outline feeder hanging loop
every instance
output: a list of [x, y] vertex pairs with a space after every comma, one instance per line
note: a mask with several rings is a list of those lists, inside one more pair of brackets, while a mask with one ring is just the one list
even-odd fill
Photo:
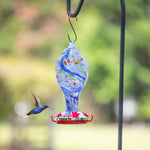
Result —
[[[71, 22], [71, 21], [69, 16], [69, 22], [75, 36], [75, 40], [72, 42], [76, 42], [77, 38], [77, 35], [73, 26]], [[68, 39], [71, 43], [72, 39], [71, 41], [70, 37], [68, 33]], [[77, 17], [76, 20], [77, 22]]]
[[82, 5], [84, 1], [85, 0], [80, 0], [78, 5], [77, 8], [73, 14], [71, 11], [71, 0], [67, 0], [67, 13], [69, 17], [73, 18], [77, 17], [77, 16], [79, 13], [81, 9]]

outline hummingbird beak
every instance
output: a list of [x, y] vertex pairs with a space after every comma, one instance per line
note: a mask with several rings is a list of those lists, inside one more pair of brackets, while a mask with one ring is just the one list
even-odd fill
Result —
[[55, 108], [48, 106], [47, 105], [48, 108], [53, 109]]

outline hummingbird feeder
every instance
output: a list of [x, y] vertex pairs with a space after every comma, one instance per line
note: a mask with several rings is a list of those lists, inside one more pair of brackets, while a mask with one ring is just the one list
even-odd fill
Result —
[[83, 56], [81, 54], [80, 50], [75, 46], [74, 41], [70, 41], [69, 47], [64, 50], [63, 53], [63, 54], [59, 59], [56, 64], [56, 76], [58, 83], [64, 94], [65, 98], [66, 105], [66, 109], [65, 112], [57, 114], [54, 121], [53, 116], [51, 116], [51, 118], [53, 122], [57, 122], [59, 124], [84, 124], [93, 120], [93, 115], [91, 119], [89, 119], [89, 117], [86, 113], [82, 112], [79, 112], [78, 108], [79, 98], [81, 92], [87, 81], [89, 72], [88, 64], [87, 63]]
[[70, 16], [72, 18], [77, 16], [80, 10], [84, 0], [80, 0], [80, 2], [77, 9], [74, 14], [71, 13], [70, 8], [70, 1], [67, 1], [67, 10], [69, 18], [69, 22], [73, 31], [75, 35], [75, 39], [74, 41], [70, 40], [70, 36], [68, 34], [68, 38], [70, 42], [69, 47], [64, 50], [62, 55], [57, 62], [55, 72], [56, 70], [56, 75], [57, 81], [64, 94], [65, 98], [66, 105], [66, 109], [63, 113], [59, 113], [55, 116], [51, 116], [51, 120], [56, 123], [59, 124], [86, 124], [87, 122], [91, 122], [93, 119], [93, 115], [91, 115], [91, 118], [85, 113], [78, 110], [79, 97], [81, 92], [87, 81], [89, 72], [88, 64], [85, 59], [81, 54], [81, 53], [80, 49], [76, 48], [75, 43], [76, 39], [77, 41], [77, 36], [73, 27], [70, 20]]

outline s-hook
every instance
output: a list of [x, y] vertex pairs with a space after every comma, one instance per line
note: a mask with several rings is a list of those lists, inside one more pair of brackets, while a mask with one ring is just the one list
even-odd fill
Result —
[[78, 5], [77, 8], [74, 13], [71, 13], [71, 0], [67, 0], [67, 13], [69, 17], [73, 18], [77, 17], [77, 16], [79, 13], [81, 8], [84, 1], [85, 0], [80, 0]]
[[[69, 22], [72, 29], [74, 33], [75, 37], [74, 43], [75, 41], [76, 43], [77, 37], [76, 33], [71, 22], [70, 17], [69, 18]], [[70, 40], [70, 37], [68, 33], [68, 39], [71, 43], [72, 40]], [[77, 17], [76, 20], [77, 22]]]

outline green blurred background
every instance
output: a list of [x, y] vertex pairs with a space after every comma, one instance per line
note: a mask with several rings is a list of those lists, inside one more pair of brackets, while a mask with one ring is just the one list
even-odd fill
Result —
[[[86, 125], [66, 126], [53, 124], [50, 120], [50, 115], [54, 115], [65, 110], [64, 96], [57, 83], [55, 76], [55, 65], [63, 50], [68, 46], [69, 42], [67, 38], [68, 32], [73, 39], [74, 37], [68, 21], [68, 17], [66, 11], [66, 0], [1, 0], [0, 3], [0, 150], [92, 150], [98, 150], [102, 149], [109, 150], [113, 150], [117, 149], [117, 123], [118, 113], [119, 73], [120, 37], [120, 1], [114, 0], [113, 1], [107, 0], [86, 0], [78, 17], [78, 21], [72, 19], [73, 24], [78, 36], [76, 46], [81, 50], [82, 54], [86, 59], [89, 65], [89, 78], [87, 84], [80, 97], [79, 106], [80, 111], [94, 114], [94, 121]], [[150, 129], [149, 125], [150, 121], [150, 0], [133, 0], [131, 1], [126, 1], [126, 28], [125, 51], [125, 68], [124, 91], [124, 117], [123, 150], [149, 150]], [[22, 119], [17, 113], [23, 113], [33, 107], [33, 100], [30, 92], [31, 90], [40, 97], [42, 103], [47, 103], [56, 109], [52, 110], [46, 110], [37, 116], [32, 116], [26, 119]], [[79, 1], [72, 0], [73, 11], [76, 7]]]

